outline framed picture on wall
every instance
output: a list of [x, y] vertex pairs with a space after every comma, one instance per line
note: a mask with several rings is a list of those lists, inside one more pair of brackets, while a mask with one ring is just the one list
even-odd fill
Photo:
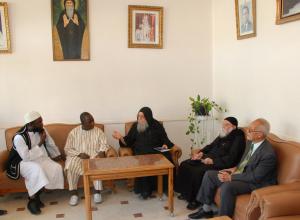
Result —
[[257, 36], [256, 35], [256, 0], [235, 0], [236, 19], [237, 39], [239, 40]]
[[10, 53], [11, 51], [11, 44], [10, 39], [9, 24], [8, 11], [8, 7], [6, 2], [0, 2], [0, 53]]
[[145, 6], [130, 5], [128, 8], [128, 48], [154, 48], [159, 49], [163, 48], [163, 7]]
[[55, 61], [78, 60], [89, 60], [90, 58], [89, 28], [88, 23], [88, 0], [51, 0], [52, 12], [52, 30], [53, 52], [53, 58]]
[[300, 0], [277, 0], [277, 7], [276, 20], [276, 24], [280, 24], [292, 21], [299, 20], [300, 18]]

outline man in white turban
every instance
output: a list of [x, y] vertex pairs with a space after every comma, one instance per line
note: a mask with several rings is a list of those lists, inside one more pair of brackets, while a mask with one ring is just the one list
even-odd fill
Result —
[[41, 116], [38, 112], [33, 111], [28, 113], [24, 116], [25, 124], [16, 134], [13, 138], [13, 147], [10, 153], [7, 165], [7, 176], [13, 179], [17, 179], [21, 176], [25, 179], [25, 183], [29, 196], [29, 201], [27, 205], [28, 210], [33, 214], [40, 214], [41, 212], [40, 208], [44, 207], [44, 205], [41, 201], [39, 196], [43, 188], [50, 189], [64, 189], [64, 182], [63, 171], [61, 165], [53, 161], [51, 158], [55, 160], [59, 159], [61, 154], [58, 148], [49, 134], [43, 127], [43, 120]]

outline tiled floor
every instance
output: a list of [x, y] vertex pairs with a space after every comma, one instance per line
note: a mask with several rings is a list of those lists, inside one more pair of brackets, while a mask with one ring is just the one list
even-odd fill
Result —
[[[103, 193], [103, 202], [96, 205], [92, 203], [93, 209], [93, 219], [96, 220], [128, 220], [132, 219], [137, 220], [188, 220], [187, 215], [192, 212], [186, 209], [186, 203], [174, 197], [175, 211], [175, 217], [170, 217], [167, 207], [167, 200], [160, 201], [157, 197], [146, 200], [141, 200], [133, 193], [128, 191], [124, 182], [118, 182], [117, 187], [117, 193]], [[81, 200], [79, 205], [71, 208], [68, 204], [69, 198], [69, 194], [67, 190], [62, 191], [56, 191], [42, 194], [41, 199], [45, 203], [46, 207], [42, 209], [42, 214], [35, 216], [30, 214], [26, 207], [27, 199], [27, 195], [24, 193], [5, 195], [4, 197], [0, 197], [0, 208], [8, 210], [8, 214], [0, 217], [0, 219], [15, 220], [39, 219], [44, 220], [56, 219], [69, 220], [82, 220], [86, 218], [85, 214], [84, 197]], [[79, 194], [83, 195], [83, 191], [81, 189]]]

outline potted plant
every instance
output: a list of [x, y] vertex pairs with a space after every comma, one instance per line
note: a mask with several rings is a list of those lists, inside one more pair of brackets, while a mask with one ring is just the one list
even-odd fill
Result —
[[200, 125], [201, 121], [206, 121], [210, 119], [214, 119], [212, 114], [214, 110], [218, 112], [226, 112], [226, 109], [223, 108], [215, 102], [206, 97], [202, 98], [198, 94], [196, 98], [188, 97], [191, 102], [191, 104], [192, 110], [188, 117], [188, 120], [189, 124], [188, 129], [186, 133], [186, 135], [191, 135], [192, 148], [195, 147], [200, 147], [205, 143], [207, 138], [205, 132], [200, 129]]

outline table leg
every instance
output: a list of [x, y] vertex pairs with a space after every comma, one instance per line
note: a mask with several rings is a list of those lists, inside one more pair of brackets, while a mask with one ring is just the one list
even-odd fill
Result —
[[91, 203], [90, 194], [90, 190], [89, 177], [86, 175], [83, 176], [84, 182], [84, 188], [85, 198], [86, 214], [86, 219], [88, 220], [92, 220]]
[[158, 192], [159, 200], [162, 200], [163, 192], [163, 176], [161, 175], [159, 175], [157, 179], [158, 181], [157, 185], [158, 187]]
[[171, 168], [169, 169], [168, 178], [168, 199], [170, 215], [173, 217], [174, 217], [174, 205], [173, 192], [174, 194], [173, 189], [173, 168]]

